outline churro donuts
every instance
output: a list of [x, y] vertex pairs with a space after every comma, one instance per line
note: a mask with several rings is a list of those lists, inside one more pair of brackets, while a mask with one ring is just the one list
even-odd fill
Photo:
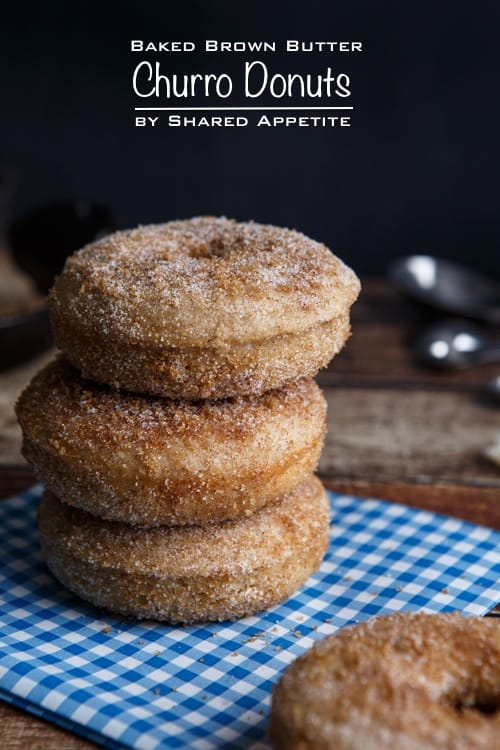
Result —
[[84, 376], [120, 389], [183, 399], [220, 398], [241, 394], [263, 392], [307, 375], [313, 375], [340, 350], [349, 334], [349, 309], [360, 291], [356, 275], [324, 246], [295, 231], [252, 223], [238, 223], [222, 218], [204, 217], [143, 227], [110, 235], [82, 249], [69, 258], [51, 293], [52, 324], [57, 345]]
[[173, 623], [234, 619], [272, 606], [286, 598], [317, 569], [327, 546], [329, 519], [328, 500], [320, 481], [312, 476], [277, 503], [260, 510], [249, 518], [212, 525], [139, 529], [115, 522], [106, 522], [61, 502], [47, 491], [41, 503], [38, 516], [42, 546], [48, 566], [64, 585], [95, 605], [129, 616], [161, 620]]
[[47, 488], [64, 500], [103, 518], [144, 526], [205, 523], [248, 515], [293, 488], [315, 469], [322, 446], [325, 428], [326, 401], [313, 379], [305, 379], [268, 393], [213, 402], [184, 402], [119, 393], [85, 380], [63, 359], [51, 363], [37, 374], [18, 401], [17, 412], [24, 436], [23, 453]]
[[290, 750], [385, 750], [392, 747], [401, 750], [489, 750], [500, 747], [500, 626], [496, 619], [464, 618], [457, 613], [433, 615], [406, 613], [373, 619], [359, 626], [348, 628], [319, 642], [286, 670], [273, 693], [270, 733], [274, 748]]

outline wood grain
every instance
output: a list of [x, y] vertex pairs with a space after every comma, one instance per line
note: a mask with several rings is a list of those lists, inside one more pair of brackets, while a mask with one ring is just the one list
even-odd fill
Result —
[[459, 518], [500, 530], [500, 504], [497, 490], [492, 490], [488, 488], [475, 488], [452, 485], [422, 485], [400, 482], [370, 482], [363, 480], [350, 480], [331, 478], [324, 478], [323, 482], [327, 488], [338, 493], [385, 500], [399, 503]]
[[93, 750], [99, 746], [80, 738], [74, 734], [61, 729], [50, 723], [33, 716], [9, 705], [0, 702], [0, 748], [7, 750]]
[[31, 486], [35, 481], [35, 476], [31, 469], [26, 466], [4, 466], [0, 468], [0, 499], [4, 499], [21, 492]]
[[484, 450], [492, 443], [499, 428], [500, 411], [490, 409], [468, 393], [449, 391], [442, 392], [395, 388], [385, 389], [339, 387], [325, 389], [329, 410], [327, 439], [320, 463], [321, 476], [355, 479], [378, 482], [449, 483], [500, 488], [500, 472], [493, 462], [484, 458]]

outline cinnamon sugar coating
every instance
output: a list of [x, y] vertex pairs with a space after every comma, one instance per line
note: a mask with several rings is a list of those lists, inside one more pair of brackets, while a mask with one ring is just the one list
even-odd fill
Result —
[[348, 315], [311, 328], [301, 334], [284, 335], [251, 344], [233, 345], [224, 350], [205, 347], [174, 348], [170, 347], [159, 350], [152, 347], [83, 336], [68, 327], [59, 330], [57, 337], [58, 345], [72, 364], [86, 377], [125, 391], [185, 400], [218, 399], [242, 395], [260, 394], [272, 389], [279, 388], [304, 376], [314, 376], [320, 367], [326, 366], [333, 356], [341, 350], [350, 333]]
[[149, 529], [132, 528], [124, 524], [102, 520], [59, 501], [53, 494], [46, 492], [39, 508], [38, 518], [43, 552], [49, 567], [64, 585], [93, 604], [124, 615], [180, 623], [235, 619], [275, 605], [289, 596], [317, 569], [327, 547], [329, 520], [329, 503], [321, 483], [313, 476], [279, 501], [258, 511], [249, 518], [204, 526], [160, 527]]
[[374, 618], [358, 626], [347, 628], [319, 642], [286, 670], [273, 692], [270, 731], [273, 746], [278, 750], [385, 750], [392, 747], [401, 750], [488, 750], [500, 747], [500, 626], [496, 619], [465, 618], [457, 614], [424, 614], [399, 613], [386, 617]]
[[322, 245], [293, 230], [210, 217], [147, 226], [116, 233], [86, 247], [69, 258], [51, 293], [52, 323], [57, 344], [71, 362], [89, 378], [129, 390], [179, 398], [222, 398], [242, 393], [263, 392], [305, 375], [313, 375], [339, 351], [349, 334], [349, 309], [359, 293], [359, 282], [354, 273]]
[[120, 393], [83, 379], [73, 367], [58, 358], [37, 374], [18, 401], [17, 413], [23, 432], [23, 453], [47, 488], [63, 500], [103, 518], [144, 526], [205, 523], [248, 515], [293, 488], [315, 469], [324, 439], [326, 403], [321, 391], [312, 379], [303, 379], [286, 387], [257, 396], [238, 397], [214, 402], [185, 402]]

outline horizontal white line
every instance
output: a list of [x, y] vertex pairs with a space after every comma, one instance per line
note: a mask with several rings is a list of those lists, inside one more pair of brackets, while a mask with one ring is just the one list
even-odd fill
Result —
[[240, 107], [134, 107], [135, 111], [286, 111], [291, 111], [344, 110], [353, 110], [353, 106], [321, 107], [322, 106], [314, 107], [253, 107], [244, 106]]

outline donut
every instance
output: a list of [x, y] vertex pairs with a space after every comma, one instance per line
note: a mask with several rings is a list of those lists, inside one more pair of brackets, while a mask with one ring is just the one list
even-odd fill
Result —
[[305, 379], [259, 396], [243, 396], [212, 402], [186, 402], [120, 393], [83, 379], [73, 367], [58, 358], [37, 374], [18, 401], [17, 414], [23, 433], [23, 453], [44, 485], [61, 499], [103, 518], [143, 526], [191, 524], [219, 521], [249, 514], [292, 489], [315, 469], [322, 447], [325, 429], [326, 401], [313, 379]]
[[275, 605], [289, 596], [317, 569], [327, 547], [329, 520], [329, 503], [321, 483], [311, 476], [279, 502], [262, 509], [247, 518], [202, 526], [158, 527], [151, 529], [138, 529], [118, 522], [104, 521], [59, 501], [52, 493], [46, 491], [39, 507], [38, 518], [43, 552], [49, 568], [65, 586], [92, 604], [126, 616], [154, 619], [174, 623], [184, 623], [235, 619]]
[[239, 223], [224, 218], [200, 217], [193, 219], [146, 226], [109, 235], [75, 253], [67, 261], [50, 294], [51, 317], [56, 344], [71, 363], [81, 370], [85, 377], [124, 390], [181, 399], [217, 399], [274, 389], [303, 376], [312, 376], [341, 349], [349, 334], [349, 309], [359, 293], [359, 282], [354, 273], [324, 246], [295, 231], [253, 223]]
[[269, 732], [274, 748], [292, 750], [380, 750], [390, 748], [405, 750], [488, 750], [500, 747], [500, 626], [496, 619], [465, 618], [458, 614], [426, 614], [398, 613], [385, 617], [375, 618], [355, 627], [349, 627], [319, 642], [287, 668], [273, 692]]

